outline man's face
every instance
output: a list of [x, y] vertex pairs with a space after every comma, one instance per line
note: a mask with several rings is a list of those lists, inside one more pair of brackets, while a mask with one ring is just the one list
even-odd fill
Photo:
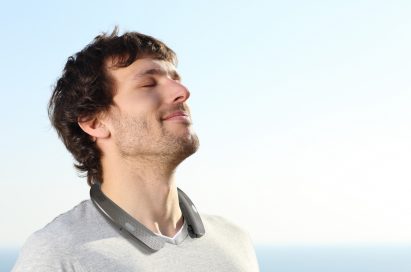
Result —
[[120, 154], [124, 157], [153, 157], [175, 160], [177, 164], [195, 152], [198, 148], [199, 144], [198, 138], [192, 128], [190, 112], [186, 102], [190, 95], [188, 89], [181, 84], [179, 76], [174, 65], [166, 61], [147, 58], [137, 59], [131, 66], [123, 68], [108, 68], [110, 74], [114, 80], [114, 104], [107, 113], [107, 125], [110, 130], [111, 136]]

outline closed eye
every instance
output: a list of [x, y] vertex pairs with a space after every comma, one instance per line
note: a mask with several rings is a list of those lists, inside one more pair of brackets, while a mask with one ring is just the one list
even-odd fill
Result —
[[154, 81], [148, 81], [150, 82], [145, 82], [140, 85], [140, 87], [145, 88], [154, 87], [156, 86], [156, 82]]

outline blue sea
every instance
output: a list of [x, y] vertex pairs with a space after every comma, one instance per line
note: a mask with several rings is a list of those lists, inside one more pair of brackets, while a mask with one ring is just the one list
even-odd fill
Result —
[[[349, 246], [310, 246], [257, 246], [256, 250], [261, 272], [411, 272], [411, 245]], [[9, 272], [14, 264], [18, 254], [18, 249], [0, 249], [0, 272]]]

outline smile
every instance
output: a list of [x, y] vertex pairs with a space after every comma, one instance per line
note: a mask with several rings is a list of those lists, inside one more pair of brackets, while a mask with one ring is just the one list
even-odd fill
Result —
[[163, 118], [163, 121], [172, 122], [179, 122], [189, 124], [191, 124], [191, 119], [186, 112], [179, 110], [168, 115]]
[[191, 119], [188, 116], [184, 115], [175, 115], [177, 116], [170, 117], [166, 119], [162, 120], [165, 121], [170, 122], [170, 121], [174, 122], [178, 122], [191, 123]]

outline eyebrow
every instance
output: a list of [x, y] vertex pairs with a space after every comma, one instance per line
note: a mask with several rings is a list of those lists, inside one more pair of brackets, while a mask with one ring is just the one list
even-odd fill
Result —
[[[162, 69], [156, 68], [151, 68], [153, 69], [149, 69], [137, 74], [136, 77], [141, 77], [149, 75], [166, 75], [167, 73], [168, 72]], [[170, 73], [171, 77], [176, 80], [181, 80], [181, 77], [176, 70], [171, 70]]]

